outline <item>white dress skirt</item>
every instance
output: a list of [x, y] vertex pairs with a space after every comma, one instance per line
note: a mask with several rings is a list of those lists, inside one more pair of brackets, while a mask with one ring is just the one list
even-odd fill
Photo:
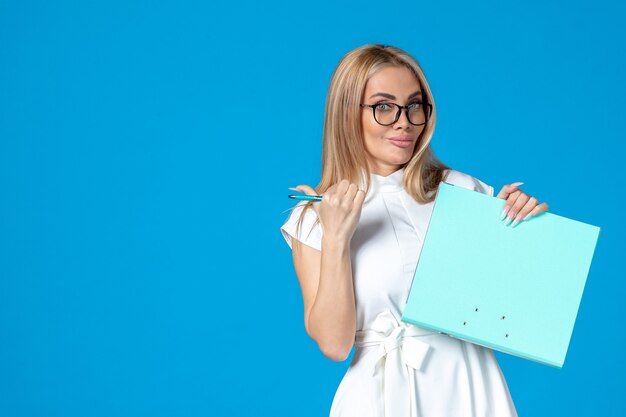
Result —
[[[386, 177], [371, 174], [371, 187], [364, 202], [359, 223], [351, 241], [351, 257], [356, 303], [356, 324], [355, 351], [348, 369], [337, 389], [330, 410], [330, 417], [508, 417], [517, 415], [506, 381], [492, 350], [487, 348], [418, 327], [400, 320], [409, 291], [432, 211], [433, 203], [419, 204], [402, 188], [403, 168]], [[301, 212], [302, 201], [296, 207], [280, 229], [290, 248], [292, 237], [315, 249], [320, 250], [323, 232], [320, 224], [313, 226], [316, 216], [314, 209], [307, 210], [301, 229], [296, 234], [296, 224]], [[444, 180], [449, 183], [493, 196], [493, 188], [473, 177], [455, 170], [449, 170]]]

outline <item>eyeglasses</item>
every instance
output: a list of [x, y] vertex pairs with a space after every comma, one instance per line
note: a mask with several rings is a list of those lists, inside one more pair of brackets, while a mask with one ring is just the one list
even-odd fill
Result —
[[395, 103], [384, 102], [372, 105], [366, 104], [360, 104], [361, 107], [367, 107], [372, 108], [374, 118], [377, 123], [384, 126], [388, 126], [397, 122], [403, 109], [406, 109], [406, 112], [409, 123], [413, 125], [423, 125], [428, 121], [433, 107], [429, 103], [413, 102], [406, 106], [401, 106]]

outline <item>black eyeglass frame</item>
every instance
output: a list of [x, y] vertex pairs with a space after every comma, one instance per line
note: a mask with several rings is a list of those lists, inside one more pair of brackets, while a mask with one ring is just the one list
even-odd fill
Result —
[[[411, 125], [418, 126], [425, 125], [430, 118], [432, 110], [432, 106], [430, 103], [414, 102], [406, 106], [400, 106], [399, 104], [388, 102], [384, 102], [371, 105], [369, 104], [360, 104], [361, 107], [367, 107], [372, 108], [372, 114], [375, 121], [379, 124], [383, 126], [388, 126], [392, 125], [398, 121], [403, 110], [405, 110], [406, 115], [408, 120]], [[376, 107], [382, 105], [395, 105], [398, 109], [393, 122], [386, 124], [380, 123], [376, 118], [375, 113]], [[411, 122], [408, 114], [409, 106], [413, 104], [419, 104], [424, 106], [425, 116], [425, 123], [416, 124]], [[428, 109], [428, 111], [425, 110]]]

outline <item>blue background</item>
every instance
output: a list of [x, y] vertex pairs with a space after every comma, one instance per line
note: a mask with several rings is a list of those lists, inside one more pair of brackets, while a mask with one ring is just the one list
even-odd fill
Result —
[[[368, 43], [386, 43], [404, 48], [421, 62], [435, 95], [439, 118], [432, 146], [442, 161], [499, 189], [506, 183], [524, 181], [523, 190], [550, 204], [550, 212], [602, 227], [564, 368], [560, 370], [497, 352], [520, 416], [612, 415], [623, 411], [625, 275], [623, 266], [624, 144], [626, 9], [616, 1], [533, 1], [504, 5], [499, 2], [385, 2], [364, 0], [344, 3], [226, 2], [216, 7], [200, 1], [109, 2], [0, 2], [0, 414], [5, 416], [172, 416], [327, 415], [335, 390], [350, 362], [328, 361], [304, 331], [301, 293], [288, 248], [279, 231], [291, 204], [287, 188], [319, 181], [324, 100], [330, 77], [339, 59], [352, 48]], [[519, 261], [511, 253], [511, 268]]]

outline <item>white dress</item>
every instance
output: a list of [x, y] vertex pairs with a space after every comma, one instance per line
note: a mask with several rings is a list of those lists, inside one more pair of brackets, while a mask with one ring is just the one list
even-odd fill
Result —
[[[371, 187], [364, 202], [359, 223], [351, 241], [351, 257], [356, 303], [356, 349], [348, 369], [335, 394], [329, 417], [482, 417], [487, 416], [508, 417], [517, 415], [507, 384], [492, 350], [403, 322], [400, 318], [408, 295], [434, 203], [420, 204], [402, 189], [403, 168], [386, 177], [371, 174]], [[304, 202], [300, 202], [280, 230], [291, 248], [292, 237], [320, 251], [323, 230], [319, 224], [311, 229], [316, 217], [315, 210], [308, 209], [299, 234], [296, 236], [296, 224]], [[456, 170], [450, 170], [446, 182], [493, 196], [493, 188], [479, 180]]]

